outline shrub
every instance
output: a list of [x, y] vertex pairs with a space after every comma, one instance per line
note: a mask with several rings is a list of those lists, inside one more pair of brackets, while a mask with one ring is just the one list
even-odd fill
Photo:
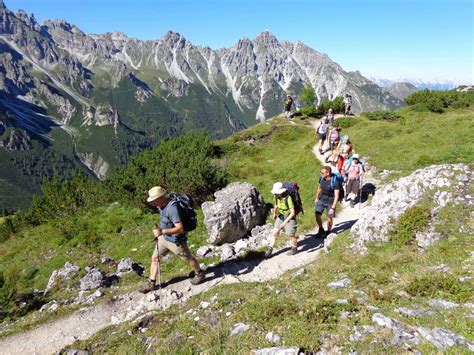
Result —
[[444, 109], [450, 107], [455, 109], [468, 107], [472, 101], [469, 93], [459, 92], [454, 90], [444, 91], [436, 91], [425, 89], [414, 93], [405, 98], [405, 102], [409, 105], [425, 104], [428, 109], [433, 112], [440, 113], [444, 112]]
[[141, 205], [145, 199], [147, 191], [152, 187], [158, 185], [165, 187], [169, 191], [184, 192], [193, 196], [197, 202], [201, 202], [211, 197], [214, 192], [227, 184], [228, 176], [225, 170], [213, 164], [212, 159], [218, 155], [218, 150], [206, 133], [192, 133], [170, 140], [162, 141], [160, 145], [141, 154], [131, 160], [128, 167], [113, 174], [105, 183], [107, 190], [118, 199], [125, 199]]
[[472, 287], [467, 283], [462, 283], [455, 276], [439, 275], [432, 275], [415, 278], [405, 288], [406, 292], [413, 296], [430, 297], [438, 296], [443, 297], [447, 294], [458, 301], [467, 301], [472, 293]]
[[426, 103], [426, 104], [428, 108], [431, 112], [439, 113], [443, 113], [444, 112], [444, 108], [445, 106], [443, 100], [440, 99], [442, 98], [437, 97], [433, 96], [435, 97], [431, 97]]
[[345, 111], [345, 107], [344, 103], [343, 98], [342, 96], [339, 96], [332, 100], [323, 100], [316, 110], [317, 114], [320, 115], [325, 115], [331, 107], [331, 110], [332, 108], [334, 114], [338, 113], [342, 113]]
[[314, 117], [318, 116], [318, 112], [313, 104], [312, 106], [311, 106], [300, 108], [299, 112], [300, 112], [304, 115], [312, 117]]
[[314, 107], [315, 95], [315, 91], [313, 87], [311, 86], [306, 86], [308, 87], [304, 87], [300, 95], [300, 99], [304, 107]]
[[396, 226], [396, 227], [389, 232], [390, 241], [395, 244], [400, 246], [410, 244], [415, 237], [416, 233], [423, 230], [429, 223], [431, 215], [429, 208], [422, 206], [413, 206], [405, 211], [400, 217]]
[[370, 120], [374, 120], [375, 121], [380, 120], [393, 121], [401, 119], [401, 115], [395, 112], [391, 111], [384, 110], [380, 110], [378, 111], [368, 112], [363, 114]]

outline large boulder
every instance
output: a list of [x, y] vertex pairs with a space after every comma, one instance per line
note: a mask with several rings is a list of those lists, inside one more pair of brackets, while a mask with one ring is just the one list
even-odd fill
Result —
[[[351, 229], [351, 234], [355, 238], [354, 249], [362, 253], [366, 251], [365, 242], [383, 242], [388, 240], [388, 231], [395, 226], [400, 216], [408, 209], [419, 203], [424, 199], [429, 199], [435, 203], [431, 215], [436, 215], [439, 210], [448, 205], [474, 206], [474, 198], [469, 193], [470, 182], [473, 181], [474, 174], [467, 165], [459, 164], [455, 165], [435, 165], [415, 171], [410, 175], [388, 184], [379, 189], [373, 198], [370, 207], [364, 208], [359, 219]], [[431, 231], [417, 234], [417, 241], [420, 249], [432, 244], [440, 237]]]
[[261, 195], [254, 186], [248, 183], [233, 183], [214, 194], [216, 198], [214, 202], [206, 202], [202, 205], [202, 209], [204, 216], [204, 222], [209, 235], [208, 242], [213, 245], [219, 245], [236, 241], [248, 235], [252, 229], [256, 226], [264, 223], [266, 211], [265, 203]]
[[48, 281], [48, 283], [45, 290], [44, 291], [44, 295], [48, 295], [51, 291], [54, 285], [58, 279], [63, 279], [64, 281], [68, 281], [80, 271], [80, 267], [69, 262], [66, 262], [63, 268], [58, 270], [53, 271]]
[[87, 273], [80, 281], [80, 289], [81, 291], [85, 291], [89, 290], [96, 289], [106, 284], [106, 278], [103, 272], [95, 268], [91, 267], [86, 267], [86, 271]]

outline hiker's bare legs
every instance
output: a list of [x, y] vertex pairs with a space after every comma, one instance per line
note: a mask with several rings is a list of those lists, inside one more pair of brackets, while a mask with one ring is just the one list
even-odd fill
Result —
[[189, 264], [194, 270], [197, 273], [201, 272], [201, 269], [197, 260], [195, 257], [190, 257], [192, 258], [188, 259]]
[[270, 245], [268, 245], [272, 248], [273, 248], [276, 242], [276, 238], [277, 238], [280, 232], [280, 230], [275, 228], [274, 230], [273, 228], [272, 234], [270, 240]]
[[327, 226], [327, 230], [329, 233], [332, 229], [333, 223], [333, 218], [328, 218]]
[[297, 244], [298, 238], [294, 236], [289, 236], [291, 245], [293, 248], [297, 248]]
[[315, 214], [316, 218], [316, 221], [318, 225], [318, 226], [321, 230], [323, 228], [323, 224], [321, 216], [322, 215], [317, 213]]
[[157, 256], [152, 256], [151, 260], [150, 273], [150, 277], [149, 275], [150, 280], [156, 280], [158, 271], [159, 257]]

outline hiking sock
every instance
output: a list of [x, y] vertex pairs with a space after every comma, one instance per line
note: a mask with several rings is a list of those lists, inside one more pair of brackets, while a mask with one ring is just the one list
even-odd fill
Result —
[[267, 251], [265, 253], [265, 258], [268, 258], [272, 255], [273, 247], [268, 247]]

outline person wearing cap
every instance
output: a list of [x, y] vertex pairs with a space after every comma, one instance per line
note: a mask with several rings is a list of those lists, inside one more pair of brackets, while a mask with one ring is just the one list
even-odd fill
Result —
[[297, 252], [297, 240], [296, 233], [297, 227], [295, 203], [290, 195], [281, 182], [276, 182], [273, 186], [271, 193], [275, 195], [275, 205], [273, 211], [273, 218], [275, 221], [271, 237], [270, 244], [265, 254], [265, 258], [269, 258], [272, 254], [276, 239], [283, 230], [285, 230], [285, 234], [290, 238], [291, 246], [291, 250], [287, 253], [294, 256]]
[[291, 118], [291, 110], [293, 103], [293, 98], [289, 95], [287, 95], [287, 98], [285, 102], [285, 118], [287, 119]]
[[365, 170], [363, 165], [358, 154], [353, 154], [345, 163], [342, 172], [343, 176], [347, 177], [347, 186], [346, 188], [347, 200], [350, 200], [350, 205], [353, 209], [356, 199], [359, 195], [360, 186], [360, 182], [364, 175]]
[[164, 256], [170, 252], [178, 256], [183, 260], [189, 263], [196, 273], [191, 282], [194, 286], [200, 283], [204, 280], [205, 274], [201, 269], [197, 260], [191, 253], [187, 244], [187, 239], [182, 220], [179, 204], [167, 197], [167, 192], [163, 187], [155, 186], [148, 191], [148, 195], [147, 202], [158, 210], [160, 214], [160, 227], [153, 225], [152, 232], [157, 241], [151, 260], [150, 274], [147, 285], [139, 291], [143, 293], [147, 293], [157, 289], [156, 280], [158, 272], [158, 265], [160, 261], [160, 257]]
[[327, 118], [323, 118], [321, 122], [316, 131], [317, 134], [319, 138], [319, 152], [322, 156], [323, 152], [323, 147], [327, 138], [327, 135], [329, 126]]

